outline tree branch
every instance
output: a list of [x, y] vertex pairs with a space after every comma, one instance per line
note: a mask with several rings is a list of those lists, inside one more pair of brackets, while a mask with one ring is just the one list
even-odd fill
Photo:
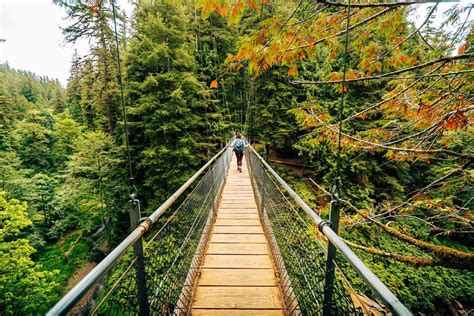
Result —
[[[350, 4], [350, 7], [361, 8], [366, 8], [387, 7], [396, 7], [412, 5], [421, 3], [425, 3], [425, 1], [408, 1], [406, 2], [384, 3], [374, 3], [360, 4], [354, 3]], [[331, 6], [341, 7], [345, 7], [349, 6], [345, 3], [342, 3], [323, 0], [319, 0], [318, 2]]]
[[[402, 148], [398, 147], [388, 146], [378, 143], [376, 143], [359, 138], [353, 136], [343, 132], [341, 134], [346, 137], [352, 140], [366, 144], [372, 146], [394, 151], [399, 151], [417, 153], [424, 154], [422, 153], [429, 154], [443, 153], [445, 154], [459, 157], [468, 158], [472, 159], [474, 156], [468, 154], [456, 152], [451, 150], [443, 149], [435, 149], [431, 150], [408, 148]], [[328, 129], [335, 133], [339, 133], [339, 130], [329, 126], [325, 123], [316, 115], [312, 112], [313, 117], [318, 121], [319, 121], [322, 126]]]
[[[373, 105], [369, 106], [369, 107], [346, 118], [342, 121], [343, 123], [348, 121], [358, 116], [369, 112], [373, 110], [390, 101], [395, 99], [403, 93], [407, 91], [421, 81], [424, 78], [419, 78], [412, 83], [410, 84], [399, 92], [392, 96]], [[427, 74], [429, 74], [433, 73], [444, 66], [444, 62], [437, 67], [428, 72]], [[438, 80], [435, 81], [439, 81], [439, 78]]]
[[[363, 20], [362, 20], [348, 28], [347, 31], [351, 31], [353, 29], [373, 20], [382, 15], [391, 11], [395, 9], [397, 7], [392, 7], [394, 8], [387, 8]], [[311, 47], [324, 41], [328, 39], [343, 35], [346, 33], [346, 29], [337, 33], [327, 37], [320, 39], [317, 40], [311, 43], [291, 48], [289, 48], [285, 51], [290, 51], [298, 49], [306, 48]]]
[[397, 230], [372, 218], [346, 200], [342, 199], [340, 201], [347, 205], [357, 212], [359, 215], [380, 227], [386, 232], [395, 237], [422, 250], [433, 253], [436, 256], [443, 262], [443, 265], [455, 268], [474, 270], [474, 253], [470, 252], [466, 252], [447, 247], [432, 244], [416, 239]]
[[432, 266], [437, 265], [438, 262], [431, 258], [414, 256], [409, 256], [392, 253], [383, 251], [378, 249], [366, 247], [352, 242], [345, 239], [343, 240], [352, 247], [374, 255], [394, 259], [400, 262], [407, 263], [416, 267], [423, 266]]
[[395, 49], [399, 47], [417, 33], [420, 33], [420, 31], [429, 20], [432, 15], [436, 9], [439, 3], [438, 1], [432, 8], [423, 22], [417, 29], [406, 37], [400, 42], [397, 45], [393, 47], [387, 52], [381, 56], [372, 61], [370, 65], [376, 61], [378, 60], [382, 60], [387, 56], [392, 53]]
[[[436, 64], [440, 62], [445, 63], [461, 59], [466, 59], [474, 57], [474, 54], [466, 54], [462, 55], [449, 57], [440, 58], [435, 60], [418, 65], [403, 69], [391, 72], [373, 76], [350, 79], [345, 80], [346, 83], [384, 79], [412, 79], [419, 78], [436, 77], [440, 76], [441, 77], [449, 75], [454, 75], [462, 73], [469, 73], [474, 72], [472, 69], [468, 70], [462, 70], [457, 72], [453, 72], [444, 74], [432, 74], [422, 75], [410, 77], [405, 78], [393, 77], [395, 75], [430, 66]], [[343, 82], [343, 80], [325, 81], [307, 81], [303, 80], [301, 81], [291, 81], [291, 83], [300, 84], [339, 84]]]

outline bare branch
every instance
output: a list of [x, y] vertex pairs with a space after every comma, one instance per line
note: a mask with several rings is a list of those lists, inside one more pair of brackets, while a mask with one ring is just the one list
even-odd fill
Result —
[[[474, 155], [456, 152], [451, 150], [443, 149], [435, 149], [431, 150], [408, 148], [403, 148], [383, 145], [383, 144], [373, 142], [358, 138], [343, 132], [341, 132], [341, 135], [355, 141], [359, 142], [364, 143], [373, 147], [377, 147], [389, 150], [396, 151], [408, 152], [424, 154], [430, 154], [443, 153], [449, 155], [460, 157], [473, 159]], [[340, 133], [339, 129], [332, 127], [325, 123], [316, 115], [312, 111], [312, 114], [316, 120], [320, 122], [320, 124], [327, 129], [328, 129], [335, 133]]]
[[[387, 3], [368, 3], [364, 4], [352, 3], [351, 2], [350, 7], [363, 8], [367, 8], [386, 7], [398, 7], [412, 5], [421, 3], [425, 3], [425, 1], [405, 1], [407, 2], [399, 1], [401, 2]], [[329, 1], [323, 0], [319, 0], [318, 2], [331, 6], [343, 7], [347, 7], [349, 5], [346, 3]]]
[[430, 12], [428, 14], [423, 23], [413, 32], [406, 37], [400, 42], [395, 46], [391, 48], [388, 52], [372, 61], [371, 64], [377, 61], [378, 60], [382, 60], [400, 46], [415, 35], [416, 33], [420, 33], [420, 31], [429, 20], [432, 15], [436, 9], [439, 3], [438, 1], [432, 8]]

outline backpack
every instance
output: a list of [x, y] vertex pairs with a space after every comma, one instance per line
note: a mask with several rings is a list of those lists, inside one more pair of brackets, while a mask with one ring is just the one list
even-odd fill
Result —
[[243, 153], [245, 144], [243, 143], [245, 142], [241, 139], [236, 139], [234, 145], [234, 150], [235, 152], [241, 154], [239, 153]]

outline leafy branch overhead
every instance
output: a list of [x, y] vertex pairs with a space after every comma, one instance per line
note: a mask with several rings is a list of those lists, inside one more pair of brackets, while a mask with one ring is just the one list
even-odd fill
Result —
[[[378, 207], [377, 213], [399, 216], [424, 212], [423, 219], [435, 235], [445, 231], [445, 238], [455, 237], [458, 231], [472, 235], [472, 220], [469, 210], [472, 199], [465, 199], [472, 180], [470, 165], [473, 159], [472, 101], [474, 53], [472, 45], [474, 36], [471, 13], [473, 4], [458, 4], [445, 14], [442, 26], [449, 24], [453, 27], [447, 31], [434, 27], [434, 19], [441, 14], [436, 3], [423, 12], [416, 11], [412, 3], [404, 2], [397, 5], [378, 3], [355, 4], [350, 5], [335, 2], [299, 1], [288, 3], [288, 11], [264, 17], [261, 13], [271, 9], [273, 2], [233, 1], [209, 1], [200, 1], [203, 18], [207, 18], [214, 11], [232, 23], [239, 22], [242, 16], [262, 16], [255, 31], [248, 34], [239, 43], [239, 50], [234, 54], [229, 54], [227, 61], [230, 70], [239, 71], [244, 64], [248, 73], [256, 78], [265, 77], [279, 67], [285, 70], [291, 84], [304, 87], [312, 97], [308, 96], [291, 110], [304, 132], [297, 147], [304, 151], [317, 152], [316, 148], [329, 147], [332, 151], [336, 150], [340, 132], [344, 155], [358, 161], [370, 155], [382, 157], [386, 163], [432, 165], [433, 177], [444, 178], [446, 168], [461, 171], [450, 174], [449, 181], [435, 182], [420, 193], [408, 195], [407, 201], [397, 208], [397, 201], [386, 201]], [[345, 95], [348, 104], [343, 116], [341, 132], [335, 109], [341, 94]], [[454, 214], [465, 221], [438, 224], [437, 220], [447, 214]], [[347, 72], [343, 68], [345, 35], [349, 38]], [[413, 14], [421, 14], [421, 20], [415, 25], [411, 19]], [[462, 266], [466, 269], [471, 264], [466, 261]], [[441, 260], [434, 264], [450, 264]]]

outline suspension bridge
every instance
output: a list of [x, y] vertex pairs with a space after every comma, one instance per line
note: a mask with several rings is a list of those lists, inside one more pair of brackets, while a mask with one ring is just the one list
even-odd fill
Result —
[[[339, 267], [339, 263], [353, 267], [377, 297], [394, 315], [412, 315], [409, 311], [351, 250], [337, 234], [338, 218], [338, 200], [335, 194], [331, 203], [331, 218], [327, 221], [319, 217], [290, 187], [251, 146], [246, 149], [243, 172], [237, 172], [231, 148], [227, 146], [212, 158], [177, 191], [148, 217], [141, 217], [139, 200], [132, 195], [130, 202], [130, 217], [132, 232], [102, 261], [49, 311], [47, 315], [85, 314], [100, 315], [341, 315], [362, 315], [366, 312], [350, 292], [350, 282]], [[322, 242], [324, 236], [328, 244]]]

